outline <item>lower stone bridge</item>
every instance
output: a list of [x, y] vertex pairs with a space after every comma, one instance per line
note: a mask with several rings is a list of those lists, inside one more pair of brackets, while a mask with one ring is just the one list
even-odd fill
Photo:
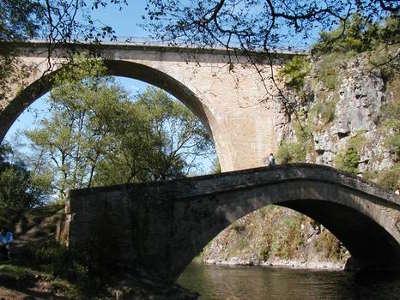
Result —
[[70, 191], [66, 208], [69, 232], [68, 245], [73, 248], [92, 247], [92, 251], [105, 252], [115, 265], [128, 267], [139, 265], [169, 280], [175, 280], [196, 255], [201, 251], [206, 244], [231, 223], [251, 212], [270, 204], [287, 207], [304, 214], [319, 222], [333, 233], [347, 248], [352, 256], [352, 266], [363, 268], [398, 268], [400, 263], [400, 205], [396, 195], [369, 182], [326, 166], [303, 164], [295, 164], [223, 173], [215, 175], [187, 178], [181, 180], [143, 184], [122, 185]]

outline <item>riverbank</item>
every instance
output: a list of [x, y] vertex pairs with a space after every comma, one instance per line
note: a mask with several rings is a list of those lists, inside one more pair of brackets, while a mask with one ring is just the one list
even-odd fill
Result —
[[193, 300], [198, 298], [198, 294], [183, 288], [176, 284], [167, 283], [139, 268], [134, 269], [117, 271], [115, 267], [100, 268], [94, 263], [98, 253], [78, 253], [71, 251], [56, 240], [62, 234], [61, 225], [64, 216], [64, 205], [51, 205], [44, 207], [38, 208], [16, 213], [8, 212], [15, 237], [12, 249], [12, 260], [6, 260], [0, 261], [0, 299], [107, 299], [168, 300]]
[[222, 232], [207, 245], [201, 255], [202, 262], [206, 264], [225, 265], [252, 265], [281, 267], [299, 269], [338, 270], [343, 270], [350, 255], [346, 248], [324, 227], [306, 216], [286, 208], [275, 206], [267, 206], [248, 215], [236, 221]]
[[6, 264], [0, 262], [0, 299], [69, 299], [73, 300], [80, 299], [124, 299], [147, 300], [193, 300], [198, 299], [198, 293], [190, 291], [176, 284], [168, 284], [150, 276], [144, 275], [136, 275], [125, 274], [118, 279], [114, 277], [111, 282], [103, 282], [102, 287], [97, 290], [86, 290], [86, 294], [82, 289], [82, 283], [76, 283], [56, 277], [50, 273], [36, 271], [25, 265], [16, 265], [11, 261]]
[[295, 260], [277, 259], [266, 261], [259, 261], [245, 260], [235, 257], [228, 260], [216, 260], [210, 259], [202, 262], [207, 265], [232, 266], [257, 266], [270, 267], [283, 268], [294, 269], [317, 270], [326, 270], [339, 271], [344, 270], [345, 265], [343, 262], [323, 261], [303, 261]]

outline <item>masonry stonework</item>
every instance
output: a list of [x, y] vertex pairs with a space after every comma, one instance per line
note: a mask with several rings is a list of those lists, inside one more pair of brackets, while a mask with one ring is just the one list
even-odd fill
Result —
[[123, 267], [138, 265], [167, 279], [174, 280], [203, 248], [210, 241], [221, 231], [236, 220], [253, 211], [270, 204], [274, 204], [290, 208], [309, 216], [329, 229], [346, 247], [353, 256], [347, 267], [358, 268], [400, 268], [400, 233], [398, 227], [400, 220], [400, 206], [396, 195], [360, 178], [343, 173], [329, 167], [306, 164], [296, 164], [224, 173], [161, 183], [112, 186], [70, 191], [67, 209], [70, 231], [69, 241], [71, 246], [77, 248], [86, 247], [90, 240], [95, 240], [104, 236], [104, 223], [111, 232], [106, 235], [108, 244], [112, 239], [114, 264]]
[[[292, 57], [291, 53], [276, 53], [272, 66], [260, 53], [251, 58], [257, 61], [257, 70], [247, 56], [216, 49], [192, 49], [188, 48], [118, 44], [99, 45], [95, 47], [96, 54], [102, 57], [108, 67], [109, 74], [128, 77], [144, 81], [164, 89], [188, 106], [203, 122], [209, 129], [214, 139], [219, 160], [223, 171], [230, 171], [256, 167], [264, 165], [267, 154], [277, 149], [277, 139], [274, 130], [274, 115], [277, 90], [271, 79], [271, 73], [275, 73], [285, 60]], [[17, 48], [17, 60], [24, 75], [9, 83], [9, 91], [4, 99], [0, 99], [0, 141], [4, 138], [6, 132], [19, 115], [26, 108], [39, 97], [51, 89], [54, 72], [66, 62], [66, 50], [54, 50], [48, 58], [48, 44], [40, 42], [20, 43]], [[90, 51], [90, 45], [70, 45], [73, 50], [80, 52]]]

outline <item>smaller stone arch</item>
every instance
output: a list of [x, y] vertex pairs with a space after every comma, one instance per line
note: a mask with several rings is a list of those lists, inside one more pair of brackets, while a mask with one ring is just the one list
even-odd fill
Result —
[[71, 191], [68, 211], [75, 219], [70, 228], [70, 242], [73, 247], [77, 246], [95, 229], [89, 224], [94, 224], [98, 214], [104, 213], [103, 207], [107, 204], [107, 210], [119, 216], [115, 224], [124, 228], [124, 232], [114, 238], [125, 242], [120, 244], [121, 253], [131, 253], [118, 257], [122, 264], [140, 264], [166, 278], [174, 280], [211, 239], [237, 219], [253, 211], [270, 204], [284, 206], [303, 213], [316, 220], [326, 227], [343, 242], [353, 257], [352, 267], [385, 269], [386, 268], [400, 268], [400, 233], [396, 225], [400, 219], [400, 207], [393, 194], [371, 183], [329, 167], [307, 164], [296, 164], [231, 172], [170, 182], [141, 185], [129, 185], [98, 188], [87, 190]]

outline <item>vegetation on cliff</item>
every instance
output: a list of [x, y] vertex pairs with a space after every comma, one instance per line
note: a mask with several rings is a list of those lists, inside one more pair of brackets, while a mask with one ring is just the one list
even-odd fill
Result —
[[207, 245], [202, 253], [202, 258], [206, 263], [229, 264], [270, 265], [279, 265], [291, 267], [310, 268], [341, 268], [349, 255], [343, 246], [329, 231], [319, 224], [306, 216], [291, 210], [276, 206], [268, 206], [252, 213], [238, 220], [221, 233]]
[[[285, 99], [295, 108], [290, 116], [279, 147], [277, 157], [279, 163], [308, 162], [327, 164], [351, 173], [377, 182], [385, 187], [394, 188], [400, 184], [399, 144], [400, 138], [399, 120], [400, 96], [399, 64], [400, 22], [396, 16], [389, 17], [382, 23], [373, 23], [356, 14], [346, 24], [342, 24], [334, 31], [321, 33], [319, 42], [314, 46], [310, 57], [298, 56], [287, 62], [279, 73], [286, 87]], [[233, 224], [206, 247], [202, 258], [209, 263], [280, 264], [284, 263], [304, 266], [308, 265], [321, 266], [329, 261], [344, 264], [349, 255], [337, 239], [327, 230], [303, 215], [277, 207], [267, 207], [243, 218]], [[355, 118], [348, 112], [354, 108], [360, 116]]]

